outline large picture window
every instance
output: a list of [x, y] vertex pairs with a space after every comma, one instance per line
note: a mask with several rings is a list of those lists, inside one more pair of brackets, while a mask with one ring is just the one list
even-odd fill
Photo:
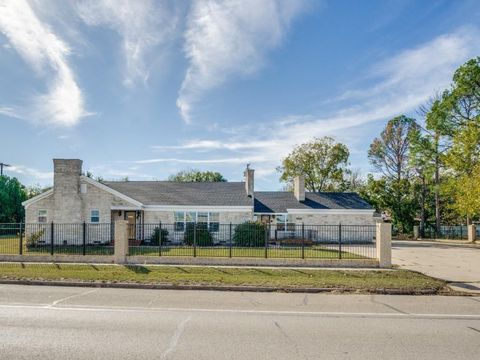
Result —
[[200, 225], [204, 225], [206, 227], [212, 232], [219, 232], [219, 212], [174, 212], [175, 226], [175, 231], [184, 231], [187, 223], [191, 223], [196, 222]]

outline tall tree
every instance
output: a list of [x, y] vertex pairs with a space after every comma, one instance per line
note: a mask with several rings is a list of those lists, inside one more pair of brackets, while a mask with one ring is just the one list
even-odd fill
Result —
[[10, 223], [23, 221], [24, 217], [24, 210], [22, 204], [23, 201], [27, 200], [27, 195], [24, 187], [17, 179], [6, 176], [0, 176], [0, 223]]
[[325, 191], [340, 191], [344, 185], [347, 170], [349, 155], [349, 151], [346, 145], [336, 142], [332, 137], [323, 137], [321, 138], [314, 138], [313, 140], [295, 147], [293, 151], [282, 160], [282, 166], [276, 169], [281, 173], [280, 181], [287, 183], [292, 183], [295, 177], [301, 175], [305, 176], [305, 188], [312, 192]]
[[222, 174], [218, 172], [208, 171], [202, 171], [194, 169], [190, 169], [188, 170], [183, 170], [174, 175], [169, 176], [168, 180], [178, 182], [225, 182], [227, 181]]
[[380, 180], [375, 180], [372, 176], [369, 180], [369, 187], [379, 192], [379, 196], [378, 204], [382, 205], [382, 210], [386, 210], [390, 212], [394, 223], [400, 232], [410, 232], [413, 226], [413, 218], [418, 207], [414, 198], [410, 178], [409, 154], [410, 140], [414, 132], [418, 130], [418, 126], [415, 120], [402, 115], [394, 118], [388, 122], [378, 138], [375, 138], [370, 147], [368, 154], [369, 159], [374, 168], [383, 175]]
[[413, 185], [415, 193], [419, 193], [420, 219], [420, 232], [423, 237], [427, 220], [427, 196], [429, 192], [430, 185], [435, 169], [435, 164], [433, 160], [435, 156], [435, 150], [429, 136], [423, 134], [419, 127], [410, 133], [409, 163], [414, 177]]
[[408, 159], [410, 135], [412, 131], [416, 131], [418, 126], [414, 118], [409, 118], [404, 115], [402, 115], [389, 120], [385, 128], [381, 133], [380, 137], [374, 139], [370, 147], [368, 154], [369, 160], [376, 170], [380, 172], [389, 179], [399, 181], [409, 177], [409, 172]]
[[[480, 56], [468, 61], [454, 72], [452, 87], [443, 93], [441, 100], [438, 102], [435, 114], [440, 114], [442, 134], [449, 139], [450, 145], [445, 157], [445, 162], [449, 169], [452, 173], [447, 187], [451, 189], [456, 187], [456, 191], [463, 191], [464, 187], [463, 180], [467, 178], [473, 174], [480, 159]], [[467, 216], [467, 223], [471, 222], [471, 217]], [[456, 201], [460, 201], [459, 197]]]

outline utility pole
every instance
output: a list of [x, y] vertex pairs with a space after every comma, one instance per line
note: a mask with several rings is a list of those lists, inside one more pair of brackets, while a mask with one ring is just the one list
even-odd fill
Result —
[[5, 167], [9, 167], [12, 166], [5, 163], [1, 162], [0, 165], [0, 176], [3, 176], [3, 168]]

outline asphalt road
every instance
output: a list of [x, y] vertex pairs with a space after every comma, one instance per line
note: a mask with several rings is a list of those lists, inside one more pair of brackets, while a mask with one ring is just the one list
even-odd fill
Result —
[[263, 293], [73, 288], [0, 285], [0, 359], [280, 359], [478, 359], [480, 355], [480, 297], [432, 297]]

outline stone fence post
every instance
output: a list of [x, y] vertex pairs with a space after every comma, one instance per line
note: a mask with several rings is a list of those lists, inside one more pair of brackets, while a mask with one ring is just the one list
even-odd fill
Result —
[[469, 225], [468, 228], [468, 241], [473, 243], [474, 242], [476, 241], [476, 226], [474, 225]]
[[417, 225], [413, 227], [413, 237], [415, 240], [419, 239], [420, 235], [420, 227]]
[[125, 220], [117, 220], [114, 224], [115, 228], [114, 229], [114, 260], [116, 264], [126, 264], [126, 257], [128, 254], [128, 222]]
[[379, 262], [379, 266], [382, 268], [390, 268], [392, 265], [391, 244], [392, 234], [392, 223], [376, 223], [376, 246], [377, 258]]

